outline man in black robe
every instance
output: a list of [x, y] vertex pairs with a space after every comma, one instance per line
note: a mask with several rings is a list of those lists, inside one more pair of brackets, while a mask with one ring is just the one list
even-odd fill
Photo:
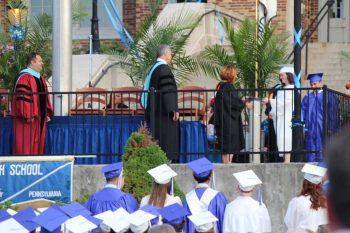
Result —
[[[172, 58], [170, 46], [164, 45], [160, 45], [157, 51], [157, 61], [151, 70], [151, 78], [149, 84], [149, 91], [153, 87], [155, 90], [154, 104], [151, 103], [151, 92], [148, 96], [147, 101], [147, 105], [145, 113], [146, 117], [146, 121], [152, 123], [151, 118], [153, 116], [155, 117], [154, 122], [154, 126], [150, 128], [154, 130], [153, 135], [158, 141], [160, 146], [165, 152], [168, 158], [174, 162], [177, 162], [179, 157], [179, 118], [177, 96], [177, 88], [174, 76], [169, 66]], [[154, 109], [150, 108], [154, 105]]]

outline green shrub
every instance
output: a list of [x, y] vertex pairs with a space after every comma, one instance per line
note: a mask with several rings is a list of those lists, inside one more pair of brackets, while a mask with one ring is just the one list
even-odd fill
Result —
[[[150, 194], [152, 186], [153, 179], [147, 172], [148, 170], [160, 165], [168, 162], [165, 152], [160, 148], [156, 141], [153, 140], [150, 134], [145, 127], [140, 127], [139, 131], [131, 134], [125, 147], [125, 152], [123, 155], [122, 159], [124, 163], [124, 168], [125, 182], [123, 190], [131, 194], [139, 201], [146, 195]], [[182, 199], [184, 195], [174, 179], [174, 193]]]

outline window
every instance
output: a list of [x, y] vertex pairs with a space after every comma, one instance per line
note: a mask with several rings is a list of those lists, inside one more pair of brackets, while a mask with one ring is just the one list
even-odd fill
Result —
[[53, 0], [32, 0], [29, 2], [30, 12], [30, 18], [32, 19], [36, 16], [45, 13], [50, 16], [52, 16], [53, 12]]
[[[72, 25], [72, 39], [85, 39], [87, 40], [91, 32], [92, 5], [92, 0], [73, 0], [78, 2], [75, 4], [89, 15], [84, 17], [81, 22], [75, 25]], [[109, 39], [120, 38], [113, 26], [104, 7], [102, 0], [97, 1], [98, 4], [99, 34], [100, 39]], [[30, 10], [30, 18], [33, 19], [33, 17], [40, 14], [45, 13], [51, 16], [53, 15], [53, 0], [29, 0], [28, 3]], [[122, 18], [122, 1], [118, 0], [114, 0], [116, 7], [121, 18]], [[106, 0], [107, 5], [108, 4], [109, 0]], [[112, 12], [112, 9], [109, 10]]]
[[[112, 24], [106, 11], [102, 0], [98, 0], [97, 2], [99, 25], [99, 39], [110, 39], [119, 38], [119, 36]], [[73, 32], [73, 39], [87, 39], [91, 32], [92, 5], [92, 0], [77, 0], [85, 10], [88, 14], [78, 25], [74, 25]], [[118, 0], [114, 0], [115, 5], [122, 20], [123, 10], [122, 5], [122, 1]], [[106, 0], [107, 6], [110, 1]], [[113, 12], [111, 8], [109, 8], [111, 12]]]
[[331, 18], [344, 18], [344, 1], [342, 0], [336, 0], [334, 3], [332, 8], [331, 9]]

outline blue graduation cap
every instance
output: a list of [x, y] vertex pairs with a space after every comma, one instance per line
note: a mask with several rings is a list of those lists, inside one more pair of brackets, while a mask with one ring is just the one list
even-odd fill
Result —
[[140, 210], [142, 210], [146, 212], [156, 216], [158, 217], [160, 214], [158, 210], [160, 209], [156, 207], [155, 207], [152, 205], [148, 205], [150, 204], [146, 205], [140, 208]]
[[322, 79], [323, 73], [312, 73], [314, 74], [309, 74], [307, 79], [310, 80], [310, 85], [314, 83], [314, 82], [321, 81]]
[[42, 232], [59, 232], [58, 229], [60, 230], [61, 228], [61, 224], [70, 218], [65, 214], [54, 207], [52, 206], [46, 210], [38, 216], [37, 216], [31, 220], [36, 223], [42, 227]]
[[189, 213], [187, 210], [177, 203], [170, 205], [160, 209], [159, 210], [158, 212], [162, 215], [163, 219], [163, 223], [167, 223], [171, 225], [177, 225], [182, 223], [187, 215], [189, 215]]
[[322, 162], [318, 162], [317, 166], [325, 168], [328, 168], [326, 161], [320, 161]]
[[36, 215], [32, 207], [30, 206], [22, 210], [13, 216], [13, 218], [23, 226], [30, 232], [36, 229], [39, 225], [36, 223], [31, 221], [32, 219], [36, 217]]
[[118, 162], [120, 163], [116, 163], [104, 166], [101, 170], [104, 175], [106, 179], [109, 179], [120, 176], [120, 175], [122, 172], [123, 166], [123, 162]]
[[11, 216], [6, 210], [5, 210], [0, 210], [0, 222], [4, 221], [12, 217]]
[[140, 208], [140, 210], [142, 210], [150, 214], [157, 216], [157, 217], [151, 220], [151, 225], [155, 225], [159, 222], [159, 218], [160, 214], [158, 210], [160, 209], [152, 205], [147, 204], [149, 205], [146, 205]]
[[84, 206], [80, 204], [75, 202], [68, 205], [62, 206], [60, 208], [62, 211], [70, 217], [72, 218], [78, 216], [78, 215], [87, 216], [91, 215], [91, 212], [84, 207]]
[[210, 173], [214, 168], [214, 164], [210, 162], [207, 158], [204, 157], [190, 162], [187, 165], [193, 170], [194, 176], [199, 178], [203, 178], [209, 175]]

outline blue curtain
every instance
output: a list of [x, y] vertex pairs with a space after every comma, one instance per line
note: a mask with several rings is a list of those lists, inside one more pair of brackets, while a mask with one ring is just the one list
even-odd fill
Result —
[[[131, 133], [136, 131], [144, 119], [143, 116], [116, 115], [106, 116], [99, 116], [86, 115], [82, 116], [55, 116], [47, 125], [47, 130], [45, 146], [45, 155], [77, 155], [75, 164], [106, 164], [121, 161], [121, 156], [124, 152], [124, 148]], [[180, 162], [185, 163], [201, 157], [207, 155], [208, 147], [205, 125], [199, 122], [182, 121], [180, 124]], [[12, 145], [13, 137], [12, 128], [12, 121], [10, 117], [5, 118], [0, 118], [0, 155], [12, 155]], [[96, 155], [96, 158], [82, 158], [87, 155]]]

